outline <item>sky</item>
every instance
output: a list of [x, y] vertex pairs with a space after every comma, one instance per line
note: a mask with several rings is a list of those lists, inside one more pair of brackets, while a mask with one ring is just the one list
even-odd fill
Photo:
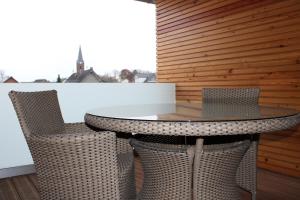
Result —
[[56, 80], [59, 73], [61, 77], [69, 77], [72, 73], [76, 71], [76, 63], [79, 47], [81, 45], [86, 70], [92, 66], [96, 73], [101, 74], [110, 73], [114, 70], [120, 70], [126, 68], [131, 70], [136, 69], [151, 71], [156, 71], [156, 42], [155, 7], [153, 4], [149, 4], [132, 0], [0, 0], [0, 70], [4, 71], [5, 75], [12, 76], [19, 82], [31, 81], [43, 78], [47, 79], [51, 81]]

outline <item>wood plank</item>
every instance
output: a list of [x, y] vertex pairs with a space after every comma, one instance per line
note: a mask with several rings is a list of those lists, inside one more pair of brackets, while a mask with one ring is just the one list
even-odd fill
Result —
[[298, 91], [284, 91], [280, 90], [275, 92], [271, 91], [262, 91], [260, 94], [261, 97], [265, 97], [276, 98], [280, 97], [283, 98], [300, 98], [300, 92]]
[[166, 79], [167, 80], [178, 82], [197, 81], [199, 80], [204, 81], [224, 81], [229, 80], [227, 81], [242, 80], [256, 79], [260, 80], [263, 79], [267, 80], [282, 79], [286, 78], [286, 79], [290, 78], [297, 79], [295, 78], [300, 78], [300, 68], [298, 71], [282, 72], [277, 72], [279, 73], [273, 72], [258, 73], [254, 73], [248, 74], [249, 73], [243, 74], [229, 74], [225, 71], [223, 71], [223, 74], [215, 75], [213, 75], [209, 73], [201, 73], [187, 74], [184, 76], [179, 76], [179, 77], [171, 75], [161, 75], [158, 77], [162, 80]]
[[275, 25], [280, 22], [283, 26], [288, 23], [288, 20], [291, 20], [300, 14], [297, 11], [299, 10], [299, 6], [291, 5], [289, 7], [281, 8], [276, 9], [271, 12], [267, 12], [259, 13], [256, 20], [253, 20], [253, 16], [251, 17], [239, 19], [233, 19], [227, 23], [223, 23], [213, 24], [210, 26], [201, 27], [192, 31], [184, 33], [180, 33], [180, 36], [176, 35], [165, 38], [158, 38], [158, 43], [159, 41], [158, 47], [163, 46], [174, 43], [174, 41], [181, 42], [197, 39], [205, 37], [209, 38], [214, 36], [215, 37], [219, 36], [221, 38], [222, 35], [228, 37], [230, 33], [239, 35], [253, 32], [256, 28], [257, 31], [262, 30], [266, 25], [271, 24]]
[[[300, 137], [300, 131], [296, 129], [298, 128], [296, 127], [293, 128], [289, 130], [280, 131], [270, 134], [272, 135], [279, 136], [288, 137], [297, 141], [299, 141]], [[299, 125], [298, 126], [299, 128]]]
[[188, 56], [183, 59], [179, 60], [172, 61], [168, 61], [162, 62], [164, 61], [158, 61], [157, 63], [160, 67], [176, 65], [182, 65], [186, 64], [193, 63], [203, 62], [220, 60], [233, 59], [248, 57], [252, 58], [263, 54], [266, 55], [282, 54], [286, 53], [295, 52], [300, 56], [300, 49], [298, 41], [297, 43], [289, 46], [278, 46], [271, 48], [252, 50], [248, 50], [250, 51], [228, 53], [219, 55], [214, 55], [212, 52], [211, 54], [206, 52], [201, 54], [196, 57], [189, 58]]
[[158, 17], [159, 15], [163, 15], [167, 13], [172, 13], [172, 11], [174, 8], [176, 9], [180, 8], [185, 5], [191, 6], [190, 2], [186, 2], [185, 0], [163, 0], [161, 1], [156, 1], [157, 9], [156, 13], [157, 13]]
[[[298, 2], [297, 0], [293, 0], [288, 2], [279, 1], [275, 4], [271, 4], [267, 6], [258, 6], [257, 9], [250, 9], [244, 12], [239, 13], [235, 15], [230, 15], [225, 17], [210, 21], [196, 24], [196, 25], [170, 32], [163, 34], [157, 34], [157, 38], [159, 43], [165, 40], [163, 39], [168, 40], [180, 37], [180, 36], [183, 37], [195, 34], [200, 32], [197, 31], [202, 31], [203, 28], [205, 30], [203, 31], [213, 30], [217, 30], [224, 27], [224, 26], [228, 27], [236, 24], [247, 23], [253, 23], [253, 21], [262, 20], [261, 15], [265, 16], [266, 18], [271, 17], [275, 17], [277, 16], [272, 13], [277, 12], [274, 10], [281, 9], [285, 9], [285, 7], [295, 6]], [[209, 30], [205, 29], [205, 27], [210, 27], [208, 26], [212, 26]], [[248, 19], [245, 21], [244, 17]], [[266, 14], [270, 14], [271, 15], [266, 15]]]
[[285, 162], [300, 166], [300, 158], [297, 158], [286, 155], [276, 154], [273, 153], [268, 151], [259, 151], [258, 154], [258, 156], [260, 156], [264, 158], [270, 159], [274, 159]]
[[220, 71], [228, 70], [228, 73], [237, 74], [245, 72], [248, 73], [253, 73], [276, 71], [291, 71], [289, 70], [296, 71], [300, 66], [300, 62], [298, 63], [296, 59], [281, 59], [283, 60], [272, 59], [274, 60], [256, 62], [246, 63], [241, 63], [223, 64], [217, 65], [197, 66], [185, 68], [175, 69], [170, 69], [164, 70], [164, 68], [159, 68], [157, 71], [158, 75], [173, 74], [187, 74], [199, 72], [205, 73], [208, 72], [213, 72], [217, 73]]
[[[299, 27], [295, 26], [290, 26], [295, 23], [291, 23], [290, 25], [279, 27], [281, 28], [274, 28], [271, 26], [265, 26], [266, 31], [263, 35], [259, 32], [255, 31], [241, 34], [237, 35], [231, 32], [227, 34], [215, 35], [209, 38], [205, 37], [201, 37], [194, 40], [190, 40], [181, 42], [176, 42], [173, 44], [157, 47], [158, 53], [160, 55], [162, 55], [179, 51], [183, 51], [183, 54], [189, 53], [189, 49], [195, 50], [196, 52], [200, 50], [203, 51], [210, 51], [214, 50], [212, 46], [218, 45], [218, 50], [222, 44], [221, 48], [224, 49], [233, 47], [237, 47], [245, 45], [257, 44], [261, 42], [265, 43], [269, 41], [270, 42], [275, 41], [275, 37], [277, 37], [277, 40], [281, 41], [287, 38], [292, 38], [299, 37]], [[298, 23], [299, 19], [294, 20]], [[258, 39], [260, 41], [255, 41], [254, 39]], [[249, 40], [251, 41], [245, 41], [245, 39]], [[239, 46], [239, 42], [241, 42]], [[227, 43], [234, 43], [230, 44]]]
[[[262, 98], [258, 101], [262, 104], [263, 104], [277, 107], [274, 105], [269, 105], [272, 104], [277, 104], [278, 108], [279, 107], [295, 108], [299, 108], [300, 104], [300, 99], [291, 99], [287, 98], [275, 99], [275, 101], [272, 97], [272, 99], [268, 98], [269, 99], [263, 98]], [[194, 92], [176, 91], [176, 97], [181, 100], [188, 99], [190, 98], [192, 100], [197, 100], [201, 101], [202, 100], [202, 96], [201, 96], [199, 91]]]
[[19, 195], [20, 195], [21, 199], [39, 200], [40, 199], [38, 191], [36, 189], [31, 182], [28, 177], [24, 176], [19, 176], [17, 179], [15, 176], [12, 180], [16, 187]]
[[271, 171], [287, 175], [295, 177], [300, 177], [300, 172], [295, 170], [293, 170], [283, 167], [275, 165], [268, 163], [258, 161], [257, 166], [261, 168], [271, 170]]
[[[199, 12], [198, 15], [181, 20], [175, 22], [171, 24], [170, 23], [162, 27], [157, 29], [157, 34], [162, 34], [170, 32], [188, 27], [209, 21], [217, 19], [238, 13], [246, 9], [248, 9], [260, 6], [255, 3], [263, 2], [260, 0], [242, 0], [244, 1], [239, 1], [235, 3], [229, 4], [219, 8], [211, 10], [210, 12], [205, 12], [203, 13]], [[272, 1], [268, 1], [266, 2], [270, 2]], [[231, 0], [226, 0], [229, 1]]]
[[299, 145], [297, 144], [285, 143], [285, 142], [270, 140], [262, 138], [261, 137], [260, 144], [267, 146], [276, 147], [277, 147], [282, 149], [294, 151], [299, 153], [300, 152]]
[[294, 163], [289, 163], [286, 161], [278, 160], [273, 158], [267, 157], [262, 156], [258, 155], [258, 161], [261, 163], [268, 163], [268, 164], [276, 166], [281, 167], [292, 170], [294, 170], [297, 174], [299, 170], [300, 173], [299, 164], [298, 162], [298, 164]]
[[20, 196], [19, 196], [17, 191], [14, 185], [10, 179], [0, 179], [0, 200], [21, 200]]
[[300, 80], [296, 78], [297, 79], [275, 79], [270, 81], [268, 80], [248, 80], [228, 81], [199, 81], [201, 80], [194, 82], [178, 82], [177, 81], [176, 86], [193, 86], [212, 87], [231, 87], [235, 86], [246, 87], [251, 87], [260, 86], [262, 85], [267, 86], [267, 85], [275, 87], [277, 85], [281, 85], [285, 86], [286, 85], [295, 86], [296, 88], [300, 87]]
[[39, 186], [37, 176], [36, 174], [29, 174], [31, 175], [27, 175], [27, 176], [33, 185], [36, 189], [38, 192], [38, 184]]
[[283, 155], [290, 157], [297, 158], [299, 157], [299, 152], [296, 152], [292, 150], [284, 149], [276, 147], [266, 145], [262, 144], [260, 144], [259, 147], [259, 151], [266, 152], [270, 152], [274, 154], [274, 155], [278, 154]]
[[159, 77], [162, 78], [174, 78], [187, 77], [185, 78], [192, 77], [214, 76], [240, 75], [248, 75], [257, 74], [257, 76], [264, 74], [270, 74], [268, 75], [291, 72], [298, 73], [299, 73], [300, 68], [300, 64], [291, 64], [293, 65], [273, 66], [271, 70], [269, 67], [257, 67], [251, 68], [249, 67], [245, 69], [246, 68], [234, 68], [230, 66], [229, 65], [227, 69], [222, 69], [216, 70], [208, 68], [207, 69], [209, 70], [205, 70], [201, 71], [201, 69], [202, 68], [193, 70], [193, 68], [184, 69], [180, 70], [182, 72], [180, 73], [176, 73], [176, 70], [170, 70], [169, 74], [165, 73], [168, 71], [161, 71], [157, 72]]
[[[300, 1], [296, 0], [270, 1], [266, 0], [260, 1], [243, 1], [225, 0], [205, 2], [203, 5], [180, 1], [176, 3], [167, 0], [162, 9], [158, 4], [159, 16], [157, 13], [157, 77], [159, 82], [170, 82], [176, 84], [176, 100], [180, 102], [202, 102], [201, 89], [209, 87], [228, 87], [232, 88], [249, 87], [259, 87], [261, 91], [259, 102], [262, 105], [300, 109], [300, 30], [298, 24], [300, 24]], [[259, 148], [259, 163], [262, 167], [290, 175], [299, 177], [300, 126], [292, 129], [274, 133], [263, 134]]]
[[[158, 31], [172, 27], [184, 24], [187, 22], [189, 22], [201, 19], [207, 17], [215, 15], [215, 13], [224, 13], [225, 10], [228, 10], [234, 8], [239, 8], [241, 4], [247, 4], [251, 3], [247, 0], [243, 2], [242, 2], [238, 0], [229, 0], [225, 1], [218, 1], [210, 2], [210, 4], [202, 4], [191, 6], [191, 3], [189, 8], [182, 9], [182, 8], [178, 9], [178, 6], [172, 11], [176, 11], [172, 14], [173, 13], [168, 13], [167, 17], [161, 18], [161, 16], [157, 18], [157, 23], [159, 28]], [[199, 9], [201, 9], [201, 13], [200, 14]], [[165, 12], [167, 11], [162, 11]]]
[[[270, 85], [261, 85], [257, 86], [259, 88], [263, 91], [263, 90], [268, 91], [280, 91], [284, 90], [287, 91], [300, 92], [300, 88], [298, 87], [292, 86], [294, 85], [288, 85], [285, 84], [281, 85], [274, 86]], [[176, 90], [181, 91], [185, 90], [188, 91], [193, 91], [198, 92], [202, 90], [204, 88], [208, 88], [205, 86], [191, 85], [183, 86], [177, 83]], [[251, 87], [255, 87], [255, 86], [243, 86], [238, 85], [234, 86], [230, 86], [230, 88], [240, 88], [245, 87], [243, 88]], [[209, 86], [207, 87], [214, 88], [218, 88], [223, 86]], [[224, 89], [224, 86], [223, 87]]]
[[275, 174], [268, 171], [263, 170], [258, 170], [257, 183], [258, 189], [257, 193], [259, 197], [259, 198], [266, 199], [278, 199], [295, 200], [299, 198], [299, 192], [293, 192], [296, 191], [300, 191], [299, 184], [299, 178], [295, 178], [289, 177], [289, 179], [283, 179], [283, 177], [286, 177], [279, 174]]
[[[287, 19], [291, 19], [295, 18], [298, 14], [299, 6], [295, 5], [296, 4], [292, 4], [287, 7], [279, 7], [275, 9], [263, 12], [260, 10], [253, 15], [253, 13], [248, 16], [244, 18], [236, 18], [232, 19], [232, 17], [229, 21], [219, 22], [219, 21], [197, 24], [197, 26], [201, 26], [203, 27], [198, 27], [192, 30], [187, 31], [165, 37], [160, 37], [158, 36], [157, 40], [159, 44], [157, 45], [162, 46], [173, 43], [171, 41], [176, 41], [180, 42], [182, 41], [189, 40], [216, 35], [224, 34], [232, 32], [247, 33], [248, 29], [258, 29], [263, 27], [267, 24], [288, 23]], [[254, 17], [257, 20], [253, 20]], [[280, 15], [277, 14], [280, 13]]]
[[[257, 182], [258, 186], [257, 195], [257, 200], [280, 200], [284, 199], [293, 200], [298, 200], [299, 196], [300, 186], [300, 179], [282, 175], [277, 173], [273, 173], [266, 170], [258, 169], [257, 177], [258, 177]], [[135, 161], [136, 180], [138, 180], [136, 183], [137, 188], [141, 188], [143, 180], [143, 174], [141, 166], [140, 159], [136, 156]], [[280, 173], [286, 173], [287, 170], [290, 175], [297, 175], [298, 171], [284, 168], [276, 166], [270, 166], [267, 164], [259, 162], [258, 164], [263, 167], [271, 167], [273, 171], [277, 171]], [[12, 178], [0, 180], [0, 187], [1, 189], [1, 184], [5, 181], [13, 182], [12, 179], [17, 180], [17, 182], [20, 177], [21, 176]], [[242, 200], [246, 200], [251, 199], [248, 193], [242, 192]], [[15, 198], [12, 196], [7, 197], [6, 195], [5, 199], [0, 200], [16, 200], [14, 199], [21, 200], [18, 196]], [[31, 182], [27, 182], [20, 187], [26, 187], [28, 188], [33, 187]], [[35, 177], [35, 175], [26, 176], [29, 180], [31, 177]], [[22, 189], [16, 188], [17, 191]], [[24, 200], [32, 200], [30, 199], [21, 199]], [[23, 179], [22, 175], [20, 179]], [[30, 196], [30, 194], [27, 195]]]
[[266, 104], [270, 103], [279, 104], [284, 104], [282, 103], [293, 105], [299, 105], [300, 103], [300, 99], [294, 98], [291, 99], [290, 97], [290, 99], [286, 98], [260, 98], [260, 102]]
[[[276, 92], [268, 91], [262, 91], [260, 94], [260, 98], [281, 98], [285, 99], [286, 98], [300, 98], [300, 96], [299, 91], [274, 91]], [[182, 89], [178, 88], [176, 90], [176, 94], [180, 95], [193, 96], [200, 96], [202, 99], [202, 93], [201, 95], [202, 90], [198, 89], [194, 90], [187, 90], [186, 88]]]
[[166, 24], [169, 23], [169, 20], [176, 17], [180, 16], [180, 13], [184, 18], [188, 15], [193, 15], [193, 11], [201, 9], [208, 7], [212, 8], [212, 6], [216, 7], [218, 3], [219, 3], [225, 0], [210, 0], [203, 3], [201, 2], [202, 3], [197, 2], [192, 4], [190, 2], [179, 0], [174, 0], [169, 3], [170, 4], [166, 4], [163, 6], [157, 5], [157, 24], [162, 23]]
[[293, 109], [300, 110], [300, 106], [298, 105], [287, 104], [285, 103], [280, 104], [276, 103], [277, 104], [273, 103], [271, 103], [265, 104], [261, 103], [259, 104], [269, 106], [278, 107], [282, 107], [289, 108]]
[[232, 64], [239, 63], [242, 65], [245, 63], [259, 62], [262, 61], [268, 62], [270, 60], [275, 60], [286, 59], [288, 58], [293, 60], [298, 61], [298, 60], [300, 56], [298, 51], [292, 50], [294, 51], [280, 52], [267, 54], [247, 56], [241, 57], [234, 57], [230, 59], [223, 59], [213, 60], [212, 56], [210, 59], [201, 58], [199, 59], [203, 61], [194, 62], [186, 61], [187, 62], [182, 64], [178, 63], [171, 65], [166, 65], [158, 64], [158, 68], [166, 70], [171, 69], [176, 69], [174, 68], [180, 69], [193, 67], [202, 66], [220, 65], [222, 64], [226, 65], [227, 64]]
[[[202, 103], [202, 101], [201, 97], [200, 97], [189, 99], [189, 97], [185, 96], [177, 96], [176, 99], [177, 97], [176, 101], [179, 102], [187, 102], [198, 103]], [[278, 107], [278, 108], [282, 107], [286, 108], [290, 108], [298, 110], [300, 110], [300, 105], [292, 105], [284, 103], [280, 104], [273, 104], [269, 103], [264, 105], [266, 106]], [[259, 103], [263, 106], [264, 104]]]
[[[171, 5], [179, 5], [179, 3], [186, 3], [182, 0], [156, 0], [156, 2], [155, 2], [157, 6], [157, 15], [159, 11], [165, 8], [169, 8], [173, 6]], [[162, 13], [164, 13], [168, 11], [169, 13], [169, 10], [164, 10], [166, 11]], [[182, 6], [181, 4], [180, 6]]]
[[[174, 59], [173, 57], [179, 56], [190, 55], [197, 55], [200, 53], [207, 53], [211, 51], [216, 55], [217, 54], [223, 53], [224, 49], [230, 51], [235, 52], [239, 49], [243, 50], [247, 50], [265, 48], [276, 46], [283, 46], [290, 45], [292, 41], [298, 41], [300, 33], [300, 29], [295, 28], [291, 29], [288, 28], [288, 30], [281, 26], [281, 31], [284, 33], [275, 33], [275, 35], [271, 32], [276, 29], [265, 28], [271, 30], [268, 35], [263, 35], [263, 37], [259, 36], [255, 37], [252, 40], [252, 35], [247, 35], [249, 39], [245, 40], [240, 37], [241, 40], [230, 38], [226, 38], [227, 40], [215, 42], [217, 44], [213, 44], [207, 40], [203, 42], [195, 42], [194, 40], [190, 41], [192, 45], [186, 45], [186, 43], [181, 45], [178, 43], [174, 46], [166, 50], [159, 50], [158, 58], [162, 61], [166, 60], [166, 61]], [[258, 35], [258, 33], [254, 31], [254, 35]], [[176, 51], [175, 51], [174, 47], [179, 47]], [[217, 52], [216, 51], [220, 51], [221, 53]], [[244, 48], [248, 47], [248, 49]]]

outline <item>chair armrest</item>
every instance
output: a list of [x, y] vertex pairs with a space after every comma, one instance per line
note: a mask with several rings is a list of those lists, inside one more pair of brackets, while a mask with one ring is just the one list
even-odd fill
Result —
[[[72, 134], [76, 133], [76, 135], [80, 134], [83, 132], [95, 132], [87, 126], [84, 122], [80, 122], [78, 123], [65, 123], [65, 134]], [[125, 138], [121, 138], [117, 137], [116, 139], [117, 153], [119, 154], [124, 153], [128, 153], [133, 151], [133, 149], [129, 143], [129, 140]], [[103, 132], [96, 132], [99, 134], [103, 134]]]
[[80, 122], [76, 123], [65, 123], [64, 125], [66, 133], [73, 133], [88, 132], [93, 130], [87, 126], [84, 122]]

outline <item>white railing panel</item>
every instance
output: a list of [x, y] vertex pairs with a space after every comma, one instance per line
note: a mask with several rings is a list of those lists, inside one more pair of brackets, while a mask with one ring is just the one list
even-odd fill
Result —
[[24, 91], [37, 91], [54, 89], [58, 91], [58, 95], [59, 101], [65, 122], [78, 122], [83, 121], [83, 118], [86, 111], [93, 108], [100, 107], [119, 105], [146, 104], [161, 103], [171, 103], [175, 102], [175, 84], [153, 83], [146, 84], [116, 83], [102, 83], [104, 84], [94, 83], [42, 83], [38, 84], [34, 83], [20, 83], [16, 84], [0, 84], [0, 103], [1, 107], [0, 118], [1, 123], [0, 140], [0, 169], [32, 164], [33, 162], [22, 132], [21, 131], [15, 112], [7, 93], [11, 90]]

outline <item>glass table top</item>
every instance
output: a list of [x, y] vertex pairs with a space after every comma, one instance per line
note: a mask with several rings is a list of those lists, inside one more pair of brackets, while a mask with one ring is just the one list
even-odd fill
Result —
[[203, 122], [207, 121], [211, 122], [216, 121], [231, 121], [254, 120], [269, 119], [293, 116], [299, 113], [297, 110], [287, 108], [271, 107], [254, 105], [236, 104], [225, 104], [207, 103], [202, 105], [193, 103], [175, 103], [173, 104], [155, 104], [133, 105], [105, 107], [89, 110], [87, 114], [106, 118], [149, 121], [190, 122]]

